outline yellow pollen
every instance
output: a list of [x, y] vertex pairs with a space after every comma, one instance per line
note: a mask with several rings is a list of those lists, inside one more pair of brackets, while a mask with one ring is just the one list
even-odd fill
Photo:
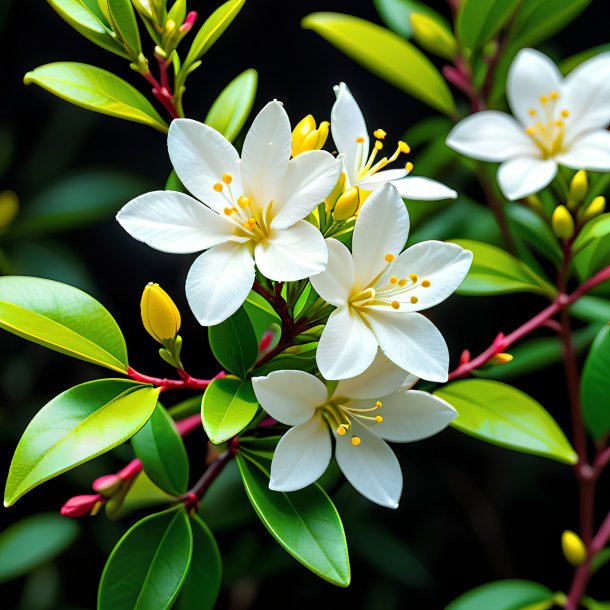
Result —
[[418, 275], [413, 273], [409, 275], [409, 279], [414, 283], [415, 283], [419, 280]]
[[558, 91], [555, 91], [551, 92], [550, 96], [552, 100], [557, 100], [560, 96], [560, 95]]
[[398, 284], [399, 284], [400, 287], [404, 287], [407, 283], [407, 280], [405, 279], [401, 279]]
[[412, 162], [407, 162], [405, 166], [405, 169], [409, 172], [411, 172], [413, 170], [414, 166]]
[[548, 103], [548, 97], [546, 96], [541, 96], [539, 99], [540, 103], [543, 104], [543, 105]]
[[225, 215], [229, 215], [228, 216], [232, 215], [235, 211], [235, 209], [233, 208], [225, 207], [224, 210]]
[[373, 134], [375, 138], [382, 139], [383, 139], [386, 137], [387, 133], [382, 129], [376, 129]]
[[397, 301], [392, 301], [391, 304], [392, 308], [396, 310], [400, 308], [400, 303]]
[[376, 416], [375, 418], [375, 422], [378, 423], [382, 423], [383, 421], [383, 417], [381, 416]]
[[430, 280], [423, 280], [422, 283], [422, 287], [427, 288], [431, 286], [431, 284]]
[[255, 218], [250, 218], [246, 221], [246, 225], [247, 225], [249, 229], [253, 229], [256, 225], [257, 223]]
[[221, 192], [223, 188], [222, 184], [221, 183], [217, 183], [213, 185], [213, 189], [217, 192]]
[[377, 408], [381, 408], [382, 406], [382, 402], [378, 400], [377, 402], [376, 400], [375, 407]]
[[389, 283], [392, 284], [397, 284], [398, 282], [398, 278], [395, 276], [391, 276], [389, 280]]
[[395, 260], [395, 256], [393, 254], [389, 253], [387, 253], [384, 258], [386, 262], [390, 263], [394, 261]]
[[528, 111], [528, 114], [532, 117], [536, 116], [537, 112], [536, 109], [532, 108], [531, 107]]
[[361, 439], [359, 437], [355, 436], [351, 438], [351, 441], [353, 446], [357, 446], [361, 443]]
[[237, 202], [240, 207], [244, 209], [250, 206], [250, 202], [249, 198], [242, 196], [240, 196], [237, 201]]
[[418, 297], [414, 296], [413, 295], [410, 299], [411, 304], [416, 304], [418, 301]]
[[365, 137], [360, 136], [356, 137], [356, 142], [359, 143], [364, 143], [365, 139], [363, 138]]
[[383, 147], [383, 145], [381, 141], [377, 140], [374, 145], [375, 149], [377, 150], [381, 150]]
[[561, 111], [561, 116], [564, 118], [568, 118], [570, 116], [570, 112], [567, 110], [565, 109]]
[[228, 185], [229, 183], [230, 185], [233, 179], [231, 174], [225, 173], [222, 177], [222, 182], [223, 182]]
[[398, 144], [398, 148], [400, 152], [405, 154], [409, 154], [411, 150], [410, 146], [405, 142], [403, 141], [399, 141]]

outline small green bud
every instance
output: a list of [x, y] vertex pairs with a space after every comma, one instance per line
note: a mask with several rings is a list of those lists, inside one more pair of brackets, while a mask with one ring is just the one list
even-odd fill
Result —
[[551, 224], [554, 233], [559, 239], [564, 240], [571, 238], [574, 234], [575, 226], [572, 216], [566, 206], [560, 205], [555, 210], [552, 215]]
[[588, 187], [588, 181], [587, 172], [584, 170], [580, 170], [574, 176], [570, 184], [569, 196], [567, 204], [569, 208], [573, 210], [581, 204], [587, 195]]
[[424, 14], [418, 13], [411, 13], [410, 20], [413, 32], [413, 37], [420, 46], [426, 50], [438, 56], [451, 61], [456, 56], [457, 50], [457, 43], [451, 31], [441, 22], [436, 19]]
[[585, 222], [598, 215], [604, 212], [606, 203], [606, 200], [604, 196], [596, 196], [591, 202], [584, 211], [582, 215], [582, 221]]
[[586, 548], [581, 538], [577, 534], [569, 530], [563, 532], [561, 539], [561, 545], [564, 556], [569, 563], [575, 567], [582, 565], [585, 561], [587, 557], [587, 553]]

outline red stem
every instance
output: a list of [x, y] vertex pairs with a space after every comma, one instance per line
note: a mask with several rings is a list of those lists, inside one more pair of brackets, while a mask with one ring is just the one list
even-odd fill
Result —
[[153, 87], [152, 92], [155, 97], [165, 108], [172, 118], [178, 118], [179, 115], [173, 100], [173, 95], [169, 86], [169, 82], [167, 79], [167, 69], [165, 66], [165, 75], [163, 69], [161, 72], [161, 79], [166, 81], [165, 85], [161, 83], [149, 71], [141, 74]]
[[206, 389], [214, 379], [225, 377], [225, 371], [219, 372], [216, 376], [211, 379], [200, 379], [193, 377], [184, 371], [178, 371], [182, 379], [179, 380], [153, 377], [142, 374], [129, 367], [127, 373], [133, 380], [145, 383], [149, 383], [161, 388], [162, 391], [168, 389]]

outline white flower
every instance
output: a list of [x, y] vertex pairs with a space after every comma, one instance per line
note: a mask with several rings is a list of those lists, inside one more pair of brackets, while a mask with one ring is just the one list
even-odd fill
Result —
[[365, 190], [372, 191], [388, 180], [393, 183], [402, 197], [414, 200], [437, 200], [457, 197], [457, 192], [434, 180], [423, 177], [408, 177], [409, 172], [414, 168], [410, 162], [402, 169], [380, 170], [397, 159], [401, 153], [406, 154], [411, 150], [405, 142], [399, 142], [396, 151], [388, 158], [376, 159], [383, 146], [382, 141], [387, 134], [381, 129], [377, 129], [374, 133], [376, 141], [369, 155], [369, 140], [368, 129], [360, 109], [345, 82], [334, 87], [336, 98], [331, 114], [331, 132], [338, 152], [345, 155], [344, 163], [348, 183], [346, 187], [358, 186]]
[[355, 222], [352, 244], [353, 255], [341, 242], [331, 238], [327, 239], [329, 255], [328, 267], [324, 272], [310, 278], [315, 291], [329, 303], [337, 307], [330, 316], [321, 336], [316, 355], [319, 370], [326, 379], [343, 379], [359, 375], [372, 363], [379, 345], [389, 360], [418, 377], [433, 381], [446, 382], [449, 362], [447, 346], [441, 334], [431, 321], [418, 312], [442, 302], [460, 285], [467, 273], [472, 260], [472, 253], [456, 245], [435, 241], [425, 241], [412, 246], [401, 254], [409, 232], [409, 218], [404, 204], [394, 186], [387, 182], [371, 194]]
[[329, 392], [325, 384], [313, 375], [300, 371], [276, 371], [265, 377], [253, 378], [254, 391], [262, 407], [273, 417], [286, 425], [293, 426], [278, 443], [272, 462], [270, 488], [279, 491], [294, 491], [313, 483], [324, 473], [332, 456], [331, 431], [336, 439], [335, 456], [339, 466], [350, 483], [366, 498], [381, 505], [396, 508], [402, 491], [402, 474], [397, 458], [385, 441], [410, 442], [426, 438], [444, 429], [457, 414], [449, 404], [429, 394], [419, 391], [399, 391], [406, 374], [379, 353], [371, 367], [359, 377], [338, 382], [333, 393]]
[[610, 171], [610, 133], [605, 129], [610, 121], [610, 53], [603, 53], [581, 64], [564, 79], [556, 65], [545, 55], [533, 49], [524, 49], [517, 55], [510, 68], [507, 84], [507, 97], [515, 118], [507, 114], [492, 110], [476, 113], [457, 124], [448, 137], [447, 144], [460, 153], [484, 161], [501, 162], [498, 172], [498, 182], [507, 199], [515, 200], [540, 191], [555, 178], [558, 164], [574, 169]]
[[186, 294], [193, 312], [202, 325], [218, 324], [235, 312], [244, 301], [252, 287], [255, 275], [254, 264], [269, 279], [280, 281], [298, 280], [323, 270], [327, 263], [327, 249], [321, 234], [314, 226], [303, 220], [332, 190], [341, 172], [341, 162], [325, 151], [310, 151], [290, 160], [292, 140], [289, 119], [281, 104], [275, 101], [266, 105], [255, 119], [245, 139], [241, 159], [232, 144], [213, 128], [192, 120], [180, 119], [172, 122], [168, 138], [169, 155], [180, 180], [196, 198], [174, 191], [159, 191], [148, 193], [129, 202], [118, 214], [117, 220], [130, 235], [158, 250], [171, 253], [189, 253], [206, 250], [192, 265], [186, 283]]

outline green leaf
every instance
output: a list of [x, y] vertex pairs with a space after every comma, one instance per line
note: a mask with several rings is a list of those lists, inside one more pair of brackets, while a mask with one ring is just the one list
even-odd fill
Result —
[[299, 370], [307, 372], [312, 372], [316, 370], [316, 352], [318, 344], [316, 341], [311, 343], [289, 347], [280, 354], [260, 367], [256, 369], [256, 375], [266, 375], [273, 371], [280, 370]]
[[193, 537], [188, 517], [183, 507], [179, 506], [144, 518], [133, 526], [120, 540], [108, 559], [101, 578], [98, 596], [98, 610], [164, 610], [171, 607], [186, 579], [190, 564], [193, 546]]
[[142, 462], [144, 469], [153, 482], [162, 489], [173, 495], [180, 495], [186, 493], [189, 477], [189, 463], [185, 447], [173, 420], [161, 405], [158, 404], [152, 416], [139, 432], [133, 436], [131, 441], [135, 454]]
[[610, 264], [610, 212], [599, 216], [586, 223], [574, 242], [573, 248], [576, 253], [573, 259], [573, 266], [582, 282], [586, 280], [603, 267]]
[[303, 19], [302, 26], [307, 29], [312, 29], [343, 52], [378, 76], [437, 110], [450, 115], [456, 112], [455, 103], [446, 82], [430, 60], [414, 46], [389, 30], [362, 19], [339, 13], [314, 13]]
[[123, 336], [117, 324], [107, 310], [93, 298], [76, 288], [50, 280], [29, 277], [7, 276], [0, 279], [0, 327], [14, 334], [64, 354], [121, 372], [128, 371], [127, 352]]
[[214, 379], [207, 389], [203, 396], [202, 405], [202, 420], [205, 431], [211, 441], [216, 444], [224, 442], [239, 433], [250, 423], [257, 411], [258, 405], [250, 380], [244, 381], [231, 376]]
[[543, 610], [553, 607], [553, 600], [554, 594], [547, 588], [537, 583], [523, 580], [503, 580], [485, 584], [462, 595], [447, 606], [445, 610]]
[[38, 67], [24, 76], [24, 83], [28, 85], [34, 83], [68, 102], [92, 111], [147, 125], [166, 134], [169, 128], [145, 96], [124, 80], [107, 71], [90, 65], [73, 62], [57, 62]]
[[250, 320], [244, 309], [240, 308], [235, 313], [222, 323], [209, 327], [208, 336], [210, 347], [215, 357], [223, 368], [243, 379], [256, 361], [258, 354], [258, 343]]
[[482, 47], [498, 33], [505, 25], [519, 4], [519, 0], [470, 0], [460, 4], [456, 27], [458, 36], [465, 48], [473, 51]]
[[229, 83], [215, 100], [206, 117], [204, 122], [224, 135], [229, 141], [233, 141], [241, 131], [252, 109], [257, 89], [258, 73], [253, 69], [247, 69]]
[[599, 332], [592, 345], [588, 355], [583, 369], [581, 387], [581, 396], [584, 418], [588, 429], [596, 439], [601, 437], [610, 432], [610, 411], [608, 400], [610, 393], [610, 325], [606, 324]]
[[193, 550], [190, 568], [180, 594], [174, 606], [174, 610], [214, 610], [220, 588], [222, 572], [222, 565], [220, 553], [213, 535], [201, 518], [195, 514], [190, 517], [193, 539]]
[[610, 51], [610, 43], [605, 43], [578, 53], [560, 62], [560, 68], [563, 74], [566, 75], [585, 61], [605, 52]]
[[513, 387], [496, 381], [472, 379], [453, 382], [433, 393], [449, 403], [458, 411], [458, 417], [452, 421], [451, 425], [460, 431], [490, 443], [521, 452], [548, 457], [563, 463], [576, 464], [578, 457], [564, 434], [550, 414], [534, 399]]
[[350, 582], [350, 570], [347, 545], [342, 524], [336, 509], [327, 494], [316, 484], [295, 492], [287, 493], [268, 490], [269, 476], [262, 466], [238, 454], [237, 461], [246, 491], [254, 509], [265, 526], [271, 534], [285, 550], [314, 573], [331, 583], [346, 588]]
[[570, 307], [570, 311], [572, 315], [585, 321], [592, 322], [600, 322], [607, 323], [610, 319], [610, 304], [609, 300], [587, 295], [581, 297], [574, 303]]
[[563, 256], [560, 246], [549, 225], [534, 211], [519, 204], [512, 204], [505, 207], [505, 212], [511, 224], [512, 229], [539, 252], [549, 260], [555, 263], [561, 263]]
[[78, 523], [73, 520], [67, 519], [55, 513], [44, 513], [28, 517], [13, 524], [0, 533], [0, 583], [22, 576], [57, 556], [72, 544], [79, 531]]
[[266, 300], [255, 292], [250, 292], [243, 306], [249, 318], [256, 335], [257, 342], [259, 345], [264, 333], [274, 324], [281, 325], [281, 320], [277, 314]]
[[89, 8], [88, 6], [79, 0], [47, 0], [51, 6], [66, 22], [83, 36], [99, 46], [124, 58], [128, 58], [128, 55], [122, 47], [114, 39], [107, 28]]
[[26, 493], [40, 484], [112, 449], [129, 439], [143, 426], [153, 413], [160, 389], [128, 380], [114, 379], [102, 379], [79, 385], [64, 392], [52, 400], [40, 410], [27, 427], [17, 447], [11, 464], [5, 491], [5, 505], [10, 506]]
[[593, 557], [591, 564], [591, 572], [594, 573], [596, 572], [609, 562], [610, 562], [610, 547], [606, 547], [608, 548], [603, 549]]
[[132, 59], [136, 59], [142, 52], [142, 48], [136, 19], [134, 9], [130, 0], [106, 0], [113, 28], [118, 37], [130, 50], [130, 55]]
[[500, 248], [478, 241], [460, 239], [451, 241], [473, 252], [474, 257], [472, 265], [467, 277], [457, 291], [458, 293], [470, 296], [504, 294], [516, 292], [528, 292], [547, 295], [554, 295], [554, 288], [541, 278], [524, 263]]
[[407, 39], [411, 37], [412, 33], [412, 28], [410, 22], [411, 13], [417, 13], [427, 15], [435, 15], [437, 13], [425, 4], [416, 0], [374, 0], [375, 7], [381, 18], [388, 27], [398, 34]]

